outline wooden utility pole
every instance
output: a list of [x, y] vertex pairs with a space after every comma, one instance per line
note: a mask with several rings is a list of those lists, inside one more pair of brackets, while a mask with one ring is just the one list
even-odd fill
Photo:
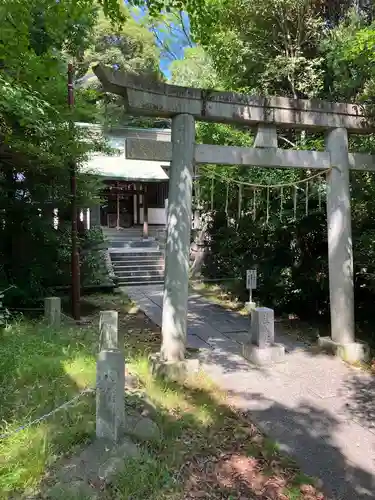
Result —
[[[80, 320], [80, 264], [78, 246], [77, 215], [78, 217], [77, 202], [77, 190], [76, 167], [75, 161], [72, 157], [69, 162], [70, 176], [71, 202], [71, 280], [71, 293], [72, 315], [75, 320]], [[71, 111], [72, 111], [74, 104], [73, 77], [73, 64], [68, 64], [68, 105]], [[73, 129], [72, 117], [70, 120], [70, 128]]]

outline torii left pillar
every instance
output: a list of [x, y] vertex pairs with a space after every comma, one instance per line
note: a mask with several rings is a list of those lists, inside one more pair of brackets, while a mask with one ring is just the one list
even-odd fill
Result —
[[187, 329], [187, 320], [189, 277], [189, 265], [192, 211], [192, 193], [195, 138], [195, 121], [193, 116], [188, 114], [181, 114], [172, 118], [172, 158], [170, 172], [167, 217], [167, 233], [165, 253], [165, 269], [162, 326], [162, 343], [160, 357], [162, 361], [174, 363], [183, 360], [185, 356]]

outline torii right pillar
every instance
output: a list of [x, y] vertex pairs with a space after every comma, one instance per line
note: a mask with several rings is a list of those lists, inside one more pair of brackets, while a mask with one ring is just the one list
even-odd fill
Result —
[[346, 361], [351, 363], [365, 360], [369, 355], [368, 347], [363, 342], [355, 342], [354, 300], [353, 261], [349, 173], [348, 134], [346, 128], [338, 128], [327, 131], [326, 136], [326, 150], [330, 153], [332, 169], [327, 176], [327, 208], [328, 242], [329, 282], [330, 300], [331, 326], [331, 337], [321, 337], [318, 342], [323, 348], [332, 351]]

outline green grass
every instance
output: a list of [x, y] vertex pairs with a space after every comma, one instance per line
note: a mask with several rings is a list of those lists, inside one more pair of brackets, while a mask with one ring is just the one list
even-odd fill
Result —
[[[226, 395], [220, 391], [201, 372], [187, 381], [184, 385], [152, 377], [148, 363], [148, 352], [158, 350], [160, 343], [160, 329], [145, 319], [140, 311], [123, 295], [95, 295], [83, 300], [82, 315], [91, 317], [92, 327], [64, 327], [53, 329], [40, 322], [20, 321], [1, 332], [0, 369], [0, 433], [10, 432], [18, 427], [39, 417], [72, 398], [84, 388], [95, 384], [95, 365], [98, 346], [98, 310], [118, 309], [120, 331], [123, 335], [127, 368], [139, 379], [139, 388], [132, 393], [127, 391], [127, 403], [142, 409], [145, 395], [154, 408], [152, 419], [159, 425], [162, 439], [154, 442], [143, 443], [140, 457], [127, 460], [112, 484], [99, 494], [102, 500], [114, 500], [120, 498], [136, 500], [182, 500], [186, 490], [204, 491], [213, 499], [238, 497], [238, 484], [224, 485], [212, 472], [223, 456], [240, 455], [246, 459], [259, 461], [259, 473], [264, 480], [275, 475], [275, 467], [289, 480], [284, 492], [290, 500], [301, 498], [299, 485], [309, 483], [295, 465], [280, 455], [277, 445], [263, 436], [251, 423], [240, 417], [226, 405]], [[0, 441], [0, 498], [25, 497], [38, 491], [44, 479], [53, 474], [53, 467], [62, 456], [74, 454], [76, 449], [93, 438], [95, 430], [95, 402], [93, 394], [86, 394], [68, 410], [62, 410], [40, 423]]]
[[[1, 434], [11, 432], [17, 428], [43, 415], [72, 398], [87, 386], [93, 386], [95, 379], [95, 371], [96, 333], [91, 329], [63, 328], [56, 330], [36, 322], [20, 321], [14, 323], [0, 333], [0, 410]], [[69, 411], [63, 410], [44, 421], [20, 432], [9, 438], [0, 440], [0, 495], [6, 498], [9, 493], [18, 491], [31, 492], [37, 487], [47, 468], [60, 456], [91, 437], [94, 431], [94, 399], [92, 395], [84, 395]]]
[[223, 307], [224, 308], [235, 311], [243, 315], [247, 315], [248, 314], [244, 306], [244, 303], [240, 301], [230, 289], [231, 282], [225, 282], [217, 284], [200, 282], [190, 282], [190, 288], [192, 292], [197, 292], [208, 300]]
[[215, 500], [225, 498], [238, 498], [239, 480], [230, 486], [221, 483], [218, 477], [210, 477], [203, 469], [197, 473], [188, 464], [197, 461], [213, 468], [222, 456], [239, 454], [258, 461], [259, 469], [258, 473], [261, 478], [272, 480], [277, 476], [288, 478], [288, 485], [281, 489], [289, 500], [304, 498], [300, 491], [300, 485], [313, 484], [313, 480], [300, 473], [294, 461], [288, 457], [281, 455], [277, 443], [264, 436], [249, 422], [241, 418], [226, 405], [226, 394], [218, 390], [204, 374], [200, 373], [186, 381], [184, 385], [151, 376], [147, 360], [141, 356], [133, 359], [130, 365], [131, 371], [137, 374], [148, 398], [158, 410], [154, 418], [162, 432], [163, 440], [159, 443], [149, 444], [146, 457], [136, 458], [126, 462], [115, 483], [116, 491], [120, 498], [143, 499], [180, 500], [184, 498], [184, 491], [190, 490], [189, 481], [195, 476], [193, 483], [207, 493], [206, 497]]
[[164, 490], [168, 491], [172, 485], [173, 481], [173, 477], [171, 472], [166, 463], [149, 453], [143, 453], [141, 457], [137, 458], [133, 458], [126, 461], [126, 466], [122, 471], [117, 474], [113, 484], [113, 489], [125, 499], [138, 499], [159, 500], [161, 497], [161, 492]]

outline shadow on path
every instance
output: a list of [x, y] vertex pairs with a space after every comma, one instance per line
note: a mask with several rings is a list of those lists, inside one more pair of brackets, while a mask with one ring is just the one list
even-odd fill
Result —
[[[305, 345], [285, 335], [278, 336], [277, 341], [286, 342], [289, 353], [281, 366], [262, 368], [251, 365], [240, 356], [241, 349], [238, 335], [245, 330], [244, 318], [237, 313], [227, 311], [219, 306], [210, 304], [203, 299], [195, 296], [189, 300], [188, 342], [192, 335], [202, 343], [202, 360], [208, 374], [217, 385], [227, 390], [233, 406], [249, 412], [249, 416], [272, 438], [277, 440], [285, 451], [293, 455], [305, 473], [318, 477], [323, 481], [326, 492], [340, 500], [375, 499], [375, 397], [375, 379], [362, 372], [355, 372], [336, 359], [320, 355], [302, 349]], [[160, 325], [161, 311], [160, 291], [154, 291], [149, 299], [158, 310], [153, 310], [151, 319]]]
[[[296, 458], [300, 466], [305, 473], [320, 478], [323, 483], [323, 488], [327, 494], [339, 500], [371, 499], [375, 498], [375, 479], [372, 473], [349, 462], [335, 442], [335, 438], [340, 426], [340, 421], [325, 411], [317, 408], [309, 402], [303, 402], [295, 408], [291, 408], [265, 398], [260, 394], [251, 392], [242, 393], [232, 392], [232, 396], [239, 397], [252, 402], [257, 401], [264, 404], [264, 408], [247, 412], [248, 417], [252, 420], [268, 435], [277, 441], [282, 451]], [[360, 448], [358, 454], [362, 453]], [[348, 434], [347, 439], [351, 440]]]

